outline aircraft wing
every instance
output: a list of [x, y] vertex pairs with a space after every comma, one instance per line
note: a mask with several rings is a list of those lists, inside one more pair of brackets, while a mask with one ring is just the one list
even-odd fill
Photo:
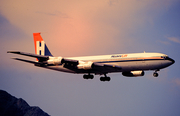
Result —
[[[122, 68], [120, 66], [114, 65], [105, 64], [103, 63], [91, 62], [90, 66], [87, 67], [89, 67], [88, 69], [86, 68], [83, 70], [87, 70], [85, 72], [89, 70], [90, 71], [94, 72], [98, 74], [103, 74], [111, 72], [121, 71]], [[26, 60], [25, 59], [15, 58], [11, 58], [13, 59], [29, 63], [35, 64], [37, 66], [44, 66], [45, 62], [43, 62], [49, 60], [49, 56], [38, 55], [36, 54], [29, 53], [17, 51], [9, 51], [6, 53], [12, 53], [21, 55], [28, 56], [36, 58], [40, 59], [39, 60], [39, 62]], [[74, 60], [70, 59], [62, 58], [61, 63], [64, 64], [64, 68], [66, 68], [77, 71], [78, 72], [80, 72], [76, 69], [79, 69], [78, 66], [80, 61], [78, 60]], [[87, 65], [86, 63], [85, 61], [85, 65]], [[84, 69], [83, 68], [79, 68], [81, 69]]]
[[[79, 64], [79, 61], [77, 60], [63, 59], [62, 62], [64, 65], [64, 67], [75, 71], [77, 72], [81, 71], [77, 69], [84, 69], [84, 72], [90, 72], [98, 74], [103, 74], [111, 72], [121, 71], [122, 68], [121, 67], [116, 65], [112, 65], [101, 63], [92, 62], [90, 61], [89, 65], [87, 60], [87, 62], [84, 62], [84, 64]], [[85, 67], [87, 68], [84, 68]]]
[[100, 63], [93, 63], [93, 65], [92, 69], [96, 70], [96, 72], [102, 73], [106, 73], [118, 71], [121, 71], [122, 68], [121, 67], [116, 65], [112, 65]]
[[12, 53], [22, 55], [33, 57], [40, 59], [40, 61], [44, 61], [49, 59], [49, 56], [38, 55], [36, 54], [29, 53], [16, 51], [9, 51], [6, 53]]

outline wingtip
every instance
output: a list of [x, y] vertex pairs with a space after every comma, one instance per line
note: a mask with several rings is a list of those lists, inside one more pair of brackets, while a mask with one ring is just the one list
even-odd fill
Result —
[[7, 51], [7, 53], [17, 53], [17, 54], [21, 52], [17, 51]]

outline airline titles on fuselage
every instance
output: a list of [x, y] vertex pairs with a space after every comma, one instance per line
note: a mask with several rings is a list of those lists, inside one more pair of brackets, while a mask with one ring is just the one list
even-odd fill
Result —
[[123, 55], [112, 55], [111, 58], [123, 57], [127, 57], [129, 55], [125, 54]]

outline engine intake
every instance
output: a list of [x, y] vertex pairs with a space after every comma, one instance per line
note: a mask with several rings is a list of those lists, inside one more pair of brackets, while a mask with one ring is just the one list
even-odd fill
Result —
[[124, 76], [131, 77], [144, 76], [144, 71], [131, 71], [129, 72], [122, 72], [123, 77]]

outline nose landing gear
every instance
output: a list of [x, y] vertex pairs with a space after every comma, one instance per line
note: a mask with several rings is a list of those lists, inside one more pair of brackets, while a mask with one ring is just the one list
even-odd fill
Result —
[[153, 74], [154, 77], [158, 77], [159, 74], [155, 72]]
[[156, 72], [160, 70], [156, 70], [153, 74], [154, 77], [158, 77], [159, 74]]

